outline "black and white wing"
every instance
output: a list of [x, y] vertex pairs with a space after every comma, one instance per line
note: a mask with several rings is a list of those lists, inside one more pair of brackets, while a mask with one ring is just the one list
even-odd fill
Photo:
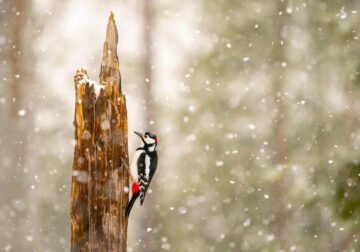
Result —
[[153, 153], [152, 158], [144, 153], [141, 154], [139, 159], [138, 160], [138, 168], [139, 184], [140, 200], [140, 204], [142, 205], [146, 195], [146, 193], [151, 182], [153, 176], [156, 170], [157, 164], [157, 160], [158, 160], [156, 152]]
[[157, 151], [153, 152], [153, 157], [151, 159], [150, 166], [149, 179], [149, 183], [150, 183], [156, 170], [158, 161], [157, 152], [155, 152]]
[[148, 180], [146, 174], [146, 154], [144, 151], [139, 157], [137, 162], [138, 172], [138, 181], [139, 185], [140, 201], [141, 205], [144, 200], [146, 192], [148, 185]]

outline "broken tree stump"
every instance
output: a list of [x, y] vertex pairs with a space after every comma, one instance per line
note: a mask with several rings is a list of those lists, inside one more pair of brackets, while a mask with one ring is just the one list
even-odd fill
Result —
[[121, 90], [121, 79], [117, 54], [118, 33], [112, 12], [108, 22], [99, 79], [99, 83], [90, 80], [85, 69], [77, 70], [74, 78], [76, 94], [74, 123], [76, 140], [72, 173], [71, 206], [71, 251], [117, 251], [126, 252], [127, 240], [127, 220], [124, 215], [128, 199], [129, 176], [128, 171], [128, 137], [126, 99]]

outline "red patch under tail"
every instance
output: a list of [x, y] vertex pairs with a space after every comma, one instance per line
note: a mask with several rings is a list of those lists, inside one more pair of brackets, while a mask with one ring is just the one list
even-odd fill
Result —
[[139, 191], [139, 186], [137, 182], [133, 182], [132, 187], [132, 194], [138, 193]]

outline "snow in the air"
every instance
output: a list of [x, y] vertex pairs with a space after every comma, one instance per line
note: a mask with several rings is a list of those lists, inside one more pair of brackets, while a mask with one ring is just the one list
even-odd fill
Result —
[[26, 110], [24, 109], [22, 109], [18, 111], [18, 115], [21, 117], [25, 115], [26, 114]]
[[253, 124], [249, 124], [248, 127], [250, 130], [255, 130], [256, 128], [257, 127]]
[[224, 162], [221, 160], [217, 161], [216, 162], [216, 166], [218, 166], [219, 167], [224, 165]]
[[[181, 4], [166, 0], [151, 6], [151, 16], [145, 16], [145, 6], [126, 1], [109, 0], [104, 4], [96, 0], [82, 1], [27, 1], [26, 5], [18, 5], [17, 1], [0, 0], [0, 116], [0, 155], [2, 203], [0, 207], [0, 251], [68, 251], [71, 247], [71, 185], [78, 181], [84, 189], [96, 194], [104, 188], [88, 188], [88, 182], [93, 178], [99, 180], [106, 190], [105, 194], [97, 194], [101, 201], [105, 195], [118, 203], [120, 195], [109, 191], [119, 174], [126, 166], [112, 167], [115, 172], [103, 174], [88, 167], [72, 170], [73, 164], [89, 166], [102, 157], [111, 165], [120, 156], [89, 156], [89, 148], [74, 160], [74, 149], [85, 140], [93, 139], [86, 117], [82, 134], [75, 138], [74, 121], [74, 104], [86, 111], [88, 104], [74, 94], [74, 71], [85, 64], [89, 75], [78, 73], [77, 85], [90, 84], [97, 99], [106, 86], [96, 81], [99, 72], [109, 11], [113, 9], [118, 30], [118, 54], [122, 85], [121, 89], [127, 100], [128, 158], [141, 146], [141, 140], [132, 131], [152, 131], [158, 136], [158, 167], [143, 205], [136, 201], [128, 222], [128, 251], [360, 251], [357, 231], [360, 212], [359, 188], [360, 132], [358, 125], [360, 115], [359, 32], [360, 18], [358, 1], [265, 1], [255, 0], [233, 1], [191, 1]], [[104, 113], [98, 126], [106, 133], [117, 123]], [[131, 196], [132, 182], [120, 185]], [[111, 132], [106, 141], [118, 139], [118, 132]], [[90, 143], [100, 149], [103, 143]], [[115, 52], [105, 49], [106, 56]], [[100, 220], [101, 225], [114, 225]]]

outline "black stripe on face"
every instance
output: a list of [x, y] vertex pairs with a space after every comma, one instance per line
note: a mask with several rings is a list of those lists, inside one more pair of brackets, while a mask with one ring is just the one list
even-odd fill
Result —
[[145, 132], [145, 135], [153, 139], [156, 139], [156, 135], [150, 132]]

